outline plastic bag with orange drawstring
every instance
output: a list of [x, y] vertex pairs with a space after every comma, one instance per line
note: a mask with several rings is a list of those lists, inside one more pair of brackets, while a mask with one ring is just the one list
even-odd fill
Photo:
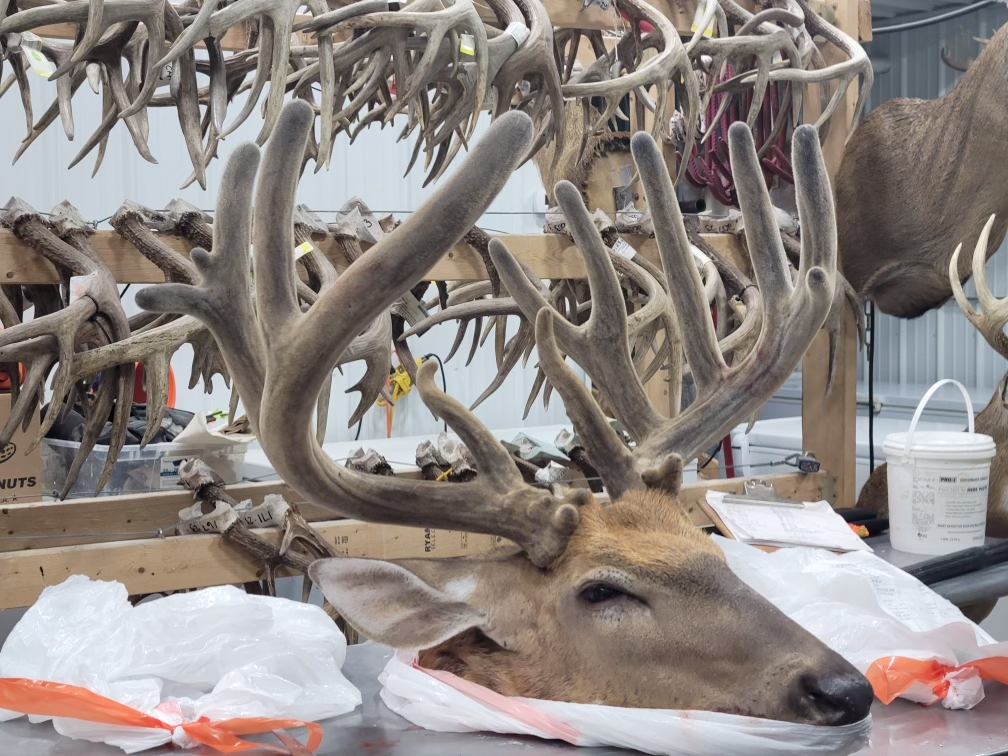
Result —
[[[320, 607], [272, 597], [249, 595], [229, 585], [170, 596], [133, 607], [122, 584], [72, 576], [60, 585], [48, 587], [12, 631], [0, 653], [0, 721], [27, 714], [33, 724], [50, 720], [63, 736], [118, 746], [129, 754], [171, 742], [186, 748], [204, 744], [226, 754], [264, 747], [242, 739], [243, 735], [304, 727], [309, 729], [308, 750], [317, 749], [322, 731], [312, 722], [352, 711], [361, 701], [360, 693], [340, 672], [346, 653], [346, 639]], [[305, 752], [297, 743], [287, 738], [293, 752]]]
[[839, 555], [818, 548], [787, 548], [768, 553], [740, 542], [716, 537], [733, 571], [745, 582], [866, 675], [878, 699], [887, 704], [899, 697], [927, 705], [940, 701], [948, 709], [970, 709], [984, 698], [984, 680], [1008, 685], [1008, 642], [999, 643], [980, 627], [966, 618], [957, 607], [905, 572], [868, 552], [855, 552]]

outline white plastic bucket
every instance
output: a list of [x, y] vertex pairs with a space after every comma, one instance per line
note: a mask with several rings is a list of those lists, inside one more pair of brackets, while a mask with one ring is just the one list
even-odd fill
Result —
[[[888, 494], [891, 544], [894, 549], [916, 554], [941, 555], [984, 544], [985, 535], [990, 465], [995, 453], [995, 443], [990, 436], [975, 433], [973, 406], [965, 387], [956, 380], [946, 379], [934, 384], [923, 397], [916, 410], [908, 432], [886, 435], [884, 446], [888, 468]], [[968, 432], [931, 431], [914, 433], [925, 406], [936, 390], [946, 384], [955, 384], [964, 397], [968, 413]]]

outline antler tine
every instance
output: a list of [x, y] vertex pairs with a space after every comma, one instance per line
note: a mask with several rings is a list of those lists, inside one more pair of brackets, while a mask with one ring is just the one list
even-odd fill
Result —
[[642, 482], [635, 469], [631, 452], [616, 435], [598, 404], [580, 379], [566, 363], [555, 340], [554, 326], [557, 321], [549, 308], [543, 308], [537, 313], [535, 326], [536, 342], [541, 367], [551, 383], [562, 396], [566, 410], [574, 426], [585, 441], [589, 456], [602, 478], [612, 498], [617, 499], [628, 491], [642, 486]]
[[[626, 309], [621, 288], [608, 251], [581, 199], [580, 192], [568, 181], [560, 181], [553, 191], [583, 258], [592, 293], [592, 310], [586, 325], [576, 326], [562, 319], [555, 322], [553, 327], [562, 352], [572, 356], [597, 382], [616, 416], [625, 424], [635, 439], [643, 439], [664, 419], [649, 403], [633, 366], [629, 351]], [[494, 238], [489, 245], [495, 265], [509, 291], [531, 323], [539, 310], [550, 305], [527, 276], [501, 241]], [[592, 349], [593, 345], [607, 344], [611, 350]]]
[[[501, 189], [532, 137], [532, 123], [522, 114], [508, 114], [497, 119], [446, 184], [395, 232], [357, 260], [306, 314], [296, 307], [290, 221], [301, 158], [313, 118], [311, 107], [300, 101], [285, 106], [268, 147], [256, 196], [255, 244], [258, 325], [234, 313], [236, 299], [242, 309], [252, 309], [247, 280], [247, 241], [257, 149], [243, 144], [231, 156], [226, 171], [228, 191], [221, 193], [215, 220], [215, 253], [194, 250], [193, 258], [202, 275], [199, 287], [169, 284], [140, 291], [137, 302], [148, 310], [193, 312], [207, 322], [224, 351], [249, 410], [249, 419], [277, 472], [312, 501], [370, 521], [466, 529], [509, 537], [525, 548], [535, 565], [549, 565], [562, 553], [580, 518], [576, 505], [524, 484], [510, 459], [470, 412], [435, 387], [435, 366], [428, 361], [418, 372], [418, 389], [429, 407], [453, 425], [479, 459], [480, 474], [477, 481], [452, 485], [358, 474], [333, 462], [318, 448], [308, 423], [320, 385], [359, 329], [359, 324], [373, 321], [462, 237]], [[230, 229], [228, 244], [219, 236], [222, 228]]]
[[[181, 54], [177, 64], [172, 66], [170, 92], [175, 101], [179, 123], [191, 162], [194, 169], [194, 176], [202, 189], [206, 190], [205, 170], [203, 155], [199, 94], [194, 50], [190, 49]], [[183, 32], [183, 24], [175, 8], [169, 1], [164, 4], [164, 16], [166, 32], [173, 39], [178, 38]]]
[[1008, 321], [1008, 299], [997, 299], [989, 289], [986, 274], [986, 254], [989, 238], [996, 216], [992, 214], [983, 228], [973, 252], [972, 263], [973, 280], [981, 311], [976, 311], [965, 296], [960, 278], [958, 263], [962, 244], [958, 245], [949, 263], [949, 278], [955, 300], [966, 317], [994, 350], [1003, 357], [1008, 358], [1008, 339], [1003, 330]]
[[[795, 170], [797, 202], [803, 230], [801, 258], [796, 284], [791, 279], [751, 134], [743, 123], [735, 123], [729, 131], [731, 160], [745, 222], [745, 228], [757, 283], [762, 294], [763, 326], [753, 350], [729, 369], [721, 369], [720, 381], [711, 391], [645, 441], [634, 453], [643, 470], [660, 468], [666, 454], [677, 453], [687, 460], [708, 446], [768, 398], [787, 379], [825, 319], [832, 300], [836, 259], [836, 228], [831, 191], [814, 127], [801, 125], [794, 133], [792, 158]], [[653, 162], [660, 153], [652, 140], [636, 134], [631, 146], [639, 166], [644, 166], [644, 153], [651, 152], [646, 162]], [[643, 181], [650, 209], [659, 204], [650, 195], [653, 177]]]
[[714, 391], [727, 367], [717, 346], [717, 339], [702, 281], [693, 258], [672, 182], [659, 152], [649, 148], [655, 142], [635, 137], [631, 145], [652, 216], [657, 244], [666, 279], [674, 292], [675, 309], [678, 317], [684, 352], [697, 386], [699, 399]]
[[175, 232], [192, 242], [197, 246], [208, 248], [212, 247], [213, 227], [209, 215], [183, 199], [177, 198], [170, 201], [166, 206], [164, 213], [170, 220], [174, 227]]

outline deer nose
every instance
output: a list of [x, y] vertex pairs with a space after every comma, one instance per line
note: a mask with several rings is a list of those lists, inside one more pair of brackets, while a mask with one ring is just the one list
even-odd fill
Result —
[[866, 678], [855, 670], [845, 671], [823, 675], [806, 675], [801, 679], [806, 700], [813, 712], [817, 724], [836, 726], [855, 723], [865, 718], [869, 713], [874, 697], [872, 687]]

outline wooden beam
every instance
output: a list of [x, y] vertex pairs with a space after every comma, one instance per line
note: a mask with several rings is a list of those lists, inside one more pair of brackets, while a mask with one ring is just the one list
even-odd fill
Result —
[[[856, 327], [851, 313], [844, 307], [836, 376], [829, 396], [825, 394], [828, 365], [828, 338], [826, 332], [820, 332], [803, 359], [802, 378], [803, 447], [817, 456], [826, 471], [837, 477], [837, 507], [853, 507], [856, 497], [856, 364], [857, 356]], [[835, 176], [843, 156], [844, 146], [857, 97], [856, 82], [850, 89], [832, 119], [828, 137], [822, 149], [827, 169], [831, 177]], [[836, 10], [836, 25], [851, 37], [858, 37], [858, 0], [839, 0]], [[813, 122], [818, 115], [819, 98], [813, 86], [805, 99], [806, 118]], [[823, 53], [827, 65], [844, 60], [846, 56], [831, 45], [825, 45]]]
[[[173, 534], [179, 511], [192, 505], [192, 496], [184, 491], [135, 495], [98, 497], [58, 501], [2, 505], [0, 509], [0, 553], [153, 538], [160, 529], [167, 540], [178, 540]], [[238, 500], [250, 499], [258, 505], [267, 494], [279, 494], [290, 502], [297, 503], [303, 516], [310, 522], [322, 522], [335, 519], [333, 511], [303, 501], [299, 494], [282, 482], [265, 482], [228, 486], [229, 493]], [[822, 474], [810, 476], [796, 473], [762, 477], [777, 485], [780, 495], [812, 500], [834, 500], [835, 485], [829, 477]], [[704, 526], [710, 523], [695, 505], [708, 488], [741, 493], [743, 478], [727, 480], [705, 481], [684, 486], [681, 501], [697, 526]]]
[[[500, 237], [512, 252], [537, 275], [543, 278], [583, 278], [585, 274], [582, 258], [573, 243], [564, 235], [531, 234], [527, 235], [507, 235]], [[107, 263], [118, 283], [159, 283], [165, 281], [161, 271], [114, 231], [98, 231], [91, 238], [92, 244]], [[0, 230], [0, 283], [15, 284], [34, 284], [59, 283], [60, 279], [53, 265], [16, 239], [10, 230]], [[461, 243], [443, 257], [423, 278], [429, 280], [485, 280], [487, 275], [482, 259], [467, 244]], [[733, 235], [713, 234], [705, 237], [716, 249], [742, 268], [748, 267], [748, 257], [738, 240]], [[652, 262], [660, 265], [655, 239], [627, 235], [627, 241]], [[341, 272], [347, 267], [341, 248], [331, 239], [315, 243]], [[162, 240], [171, 247], [187, 255], [192, 245], [180, 237], [162, 236]]]
[[872, 15], [871, 0], [858, 0], [858, 38], [860, 42], [867, 42], [872, 41], [873, 37], [872, 24]]
[[[96, 579], [122, 581], [131, 595], [248, 582], [262, 578], [262, 566], [252, 562], [243, 551], [232, 546], [219, 535], [189, 535], [163, 539], [151, 539], [81, 545], [12, 552], [0, 554], [0, 609], [30, 606], [46, 586], [59, 584], [72, 575], [80, 574]], [[366, 556], [388, 559], [415, 557], [445, 557], [484, 553], [502, 542], [499, 538], [453, 531], [378, 525], [350, 520], [317, 523], [316, 530], [342, 553], [351, 556]], [[275, 528], [253, 531], [278, 546], [281, 532]]]
[[[154, 493], [96, 497], [55, 501], [0, 505], [0, 552], [152, 537], [161, 529], [167, 537], [173, 534], [179, 511], [193, 504], [191, 492], [179, 490]], [[299, 503], [302, 514], [310, 521], [332, 520], [333, 512], [303, 502], [299, 495], [282, 482], [264, 482], [229, 486], [228, 491], [239, 501], [249, 499], [258, 505], [267, 494], [279, 494], [290, 502]]]
[[[250, 561], [245, 554], [217, 535], [185, 535], [172, 537], [100, 542], [0, 552], [0, 610], [31, 605], [46, 586], [58, 584], [71, 575], [82, 574], [96, 579], [121, 581], [132, 595], [246, 582], [262, 578], [261, 566]], [[349, 520], [314, 522], [318, 533], [345, 555], [387, 559], [464, 556], [484, 553], [506, 542], [499, 537], [445, 530], [382, 525]], [[825, 474], [805, 475], [797, 473], [764, 477], [776, 486], [777, 495], [804, 500], [834, 500], [835, 481]], [[711, 521], [699, 504], [708, 490], [743, 493], [743, 478], [685, 485], [679, 499], [696, 526], [710, 526]], [[100, 510], [101, 498], [75, 502], [89, 510], [81, 516], [103, 526], [124, 520], [131, 526], [151, 514], [140, 505], [112, 501], [127, 511]], [[62, 530], [64, 525], [51, 516], [36, 518], [36, 529]], [[275, 544], [279, 544], [280, 531], [274, 528], [253, 531]], [[70, 506], [59, 505], [50, 513], [71, 514]], [[237, 495], [250, 487], [235, 486], [228, 489]], [[187, 503], [192, 500], [185, 494], [174, 494]]]

